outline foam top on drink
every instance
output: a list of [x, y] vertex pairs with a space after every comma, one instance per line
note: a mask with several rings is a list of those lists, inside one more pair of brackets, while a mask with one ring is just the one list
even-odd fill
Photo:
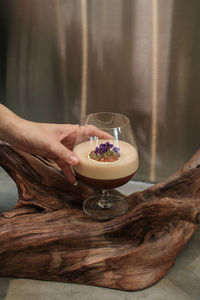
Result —
[[95, 141], [86, 141], [76, 145], [73, 152], [79, 157], [80, 163], [74, 167], [75, 171], [81, 175], [90, 178], [104, 180], [109, 180], [121, 178], [128, 176], [132, 174], [137, 170], [138, 166], [138, 154], [136, 148], [130, 144], [126, 142], [122, 141], [116, 141], [110, 140], [109, 142], [113, 144], [118, 143], [114, 146], [120, 149], [120, 156], [118, 160], [110, 162], [99, 161], [90, 158], [90, 152], [94, 151], [96, 147], [103, 143], [107, 143], [109, 140], [100, 139]]

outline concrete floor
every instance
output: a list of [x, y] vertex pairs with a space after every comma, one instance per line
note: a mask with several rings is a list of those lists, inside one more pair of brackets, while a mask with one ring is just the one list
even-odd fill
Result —
[[[161, 300], [200, 300], [200, 228], [198, 228], [195, 234], [178, 256], [175, 265], [163, 279], [153, 286], [144, 290], [136, 292], [126, 292], [115, 290], [90, 286], [34, 280], [7, 278], [0, 278], [0, 300], [74, 300], [134, 300], [138, 299]], [[7, 211], [11, 209], [17, 200], [17, 191], [14, 182], [8, 177], [4, 171], [0, 167], [0, 212]], [[119, 189], [127, 195], [136, 190], [141, 190], [150, 185], [147, 184], [135, 182], [130, 182]]]

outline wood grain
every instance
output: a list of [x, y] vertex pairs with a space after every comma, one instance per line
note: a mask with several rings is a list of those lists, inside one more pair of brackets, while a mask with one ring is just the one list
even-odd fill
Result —
[[186, 165], [168, 179], [149, 188], [142, 192], [137, 192], [128, 196], [129, 209], [127, 213], [109, 221], [99, 222], [85, 215], [81, 208], [83, 200], [97, 192], [79, 181], [77, 187], [68, 183], [58, 167], [51, 161], [19, 151], [6, 144], [0, 143], [0, 164], [15, 181], [18, 189], [19, 198], [16, 207], [11, 211], [2, 214], [0, 218], [0, 276], [6, 276], [87, 284], [124, 290], [139, 290], [150, 286], [162, 278], [173, 265], [177, 255], [191, 237], [200, 221], [200, 150], [196, 153]]

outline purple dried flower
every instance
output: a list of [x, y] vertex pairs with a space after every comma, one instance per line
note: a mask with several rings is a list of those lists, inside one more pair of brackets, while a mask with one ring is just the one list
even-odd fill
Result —
[[114, 145], [109, 143], [111, 142], [107, 142], [104, 144], [107, 149], [111, 149], [113, 146]]
[[114, 147], [114, 145], [109, 142], [104, 143], [106, 144], [102, 143], [98, 146], [100, 147], [96, 147], [94, 151], [95, 155], [99, 155], [103, 157], [103, 156], [108, 154], [108, 155], [112, 155], [112, 153], [115, 154], [112, 152], [115, 152], [118, 156], [120, 152], [120, 149], [118, 147]]
[[97, 146], [94, 151], [95, 154], [97, 154], [99, 150], [99, 148]]
[[120, 152], [120, 148], [116, 147], [113, 147], [113, 151], [117, 153], [118, 155]]
[[101, 161], [102, 159], [106, 161], [110, 161], [117, 160], [119, 158], [120, 154], [120, 148], [116, 147], [114, 147], [114, 145], [109, 142], [105, 142], [107, 143], [101, 143], [98, 148], [97, 145], [95, 149], [93, 152], [94, 156], [93, 155], [93, 159], [96, 159]]

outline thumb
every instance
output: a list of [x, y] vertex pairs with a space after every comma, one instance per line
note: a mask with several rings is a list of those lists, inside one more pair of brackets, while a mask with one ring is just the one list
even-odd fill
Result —
[[59, 161], [60, 160], [64, 162], [66, 162], [72, 165], [75, 165], [79, 163], [79, 159], [75, 154], [62, 144], [59, 142], [55, 144], [52, 150], [52, 154], [56, 155]]

